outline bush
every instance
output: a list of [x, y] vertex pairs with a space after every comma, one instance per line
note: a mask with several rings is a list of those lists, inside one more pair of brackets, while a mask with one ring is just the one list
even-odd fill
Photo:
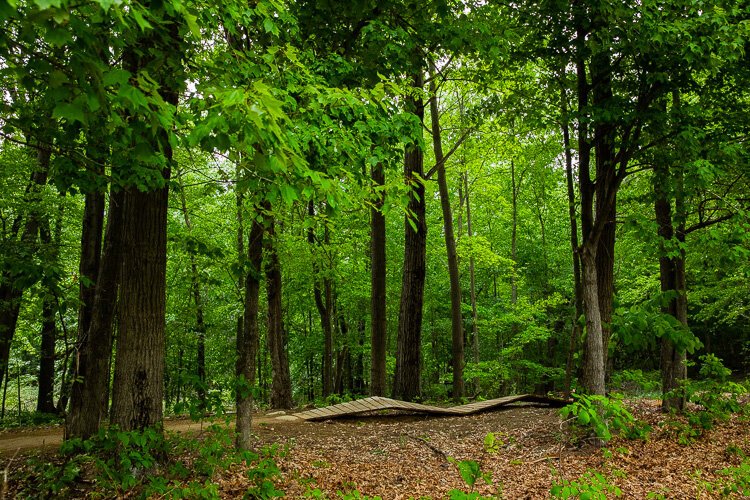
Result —
[[551, 497], [564, 499], [575, 498], [579, 498], [583, 500], [605, 500], [610, 496], [618, 497], [622, 496], [622, 492], [620, 488], [610, 483], [608, 479], [602, 474], [593, 470], [589, 470], [584, 475], [577, 479], [571, 480], [563, 480], [554, 483], [550, 491]]
[[624, 407], [620, 398], [616, 397], [609, 398], [602, 396], [574, 395], [575, 401], [561, 409], [561, 417], [570, 419], [577, 439], [584, 439], [592, 435], [596, 439], [606, 442], [610, 440], [614, 435], [621, 434], [630, 439], [646, 439], [651, 431], [649, 426], [635, 419], [631, 413]]

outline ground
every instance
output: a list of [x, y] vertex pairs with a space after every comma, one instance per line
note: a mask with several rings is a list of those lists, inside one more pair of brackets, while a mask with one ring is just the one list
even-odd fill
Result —
[[[636, 414], [655, 428], [649, 441], [614, 440], [603, 450], [587, 444], [573, 443], [558, 410], [526, 405], [464, 417], [421, 417], [409, 416], [363, 417], [321, 422], [288, 422], [262, 416], [254, 421], [259, 445], [279, 443], [285, 451], [276, 459], [283, 476], [276, 486], [286, 492], [287, 498], [298, 498], [317, 488], [333, 499], [340, 492], [359, 490], [362, 494], [390, 499], [430, 497], [444, 499], [452, 488], [467, 489], [455, 466], [447, 458], [478, 461], [483, 472], [492, 473], [492, 485], [483, 484], [477, 489], [487, 495], [501, 493], [504, 499], [548, 498], [552, 483], [578, 478], [589, 469], [596, 469], [622, 490], [624, 498], [648, 498], [649, 493], [663, 495], [667, 498], [713, 498], [715, 494], [707, 492], [706, 484], [722, 480], [721, 469], [738, 466], [743, 456], [750, 455], [750, 428], [746, 417], [735, 416], [706, 433], [695, 442], [686, 446], [678, 445], [675, 436], [664, 423], [667, 418], [659, 410], [657, 401], [642, 401], [630, 404]], [[39, 453], [38, 446], [50, 446], [61, 438], [59, 429], [0, 433], [0, 451], [4, 464], [19, 447], [23, 454]], [[246, 471], [234, 467], [214, 477], [224, 498], [240, 498], [247, 488]], [[168, 430], [191, 433], [200, 430], [200, 424], [184, 421], [170, 421]], [[489, 432], [495, 435], [498, 447], [494, 453], [486, 449], [484, 439]]]

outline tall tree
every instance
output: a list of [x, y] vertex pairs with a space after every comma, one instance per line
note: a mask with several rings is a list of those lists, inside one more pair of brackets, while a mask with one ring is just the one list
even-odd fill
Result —
[[277, 250], [278, 245], [274, 217], [270, 212], [270, 203], [265, 208], [268, 214], [265, 219], [266, 229], [266, 287], [268, 298], [268, 330], [267, 337], [272, 366], [271, 408], [289, 409], [293, 406], [292, 391], [286, 334], [283, 321], [282, 300], [282, 280], [280, 259]]
[[[172, 146], [169, 140], [170, 131], [163, 126], [156, 129], [156, 133], [143, 129], [142, 144], [148, 144], [157, 154], [149, 168], [154, 170], [153, 185], [142, 191], [140, 187], [132, 184], [126, 187], [123, 198], [122, 274], [121, 279], [117, 354], [115, 362], [114, 387], [110, 421], [125, 430], [140, 429], [161, 424], [163, 415], [165, 351], [166, 239], [168, 196], [168, 185], [172, 164]], [[179, 93], [184, 84], [181, 63], [180, 18], [162, 7], [146, 3], [151, 15], [155, 16], [154, 22], [162, 26], [161, 30], [151, 29], [138, 33], [132, 45], [126, 48], [123, 59], [126, 70], [135, 75], [147, 73], [158, 82], [160, 95], [165, 104], [162, 111], [169, 121], [177, 106]]]
[[437, 84], [435, 80], [438, 76], [438, 71], [433, 67], [430, 79], [430, 108], [433, 143], [437, 172], [446, 247], [449, 273], [451, 313], [453, 389], [452, 394], [454, 401], [460, 401], [464, 394], [463, 366], [464, 362], [464, 336], [462, 310], [461, 289], [452, 212], [446, 177], [445, 158], [443, 152]]
[[383, 211], [385, 194], [383, 188], [385, 181], [385, 174], [382, 162], [377, 162], [371, 169], [375, 200], [370, 211], [371, 229], [370, 242], [371, 304], [371, 353], [370, 396], [384, 396], [386, 392], [387, 317], [386, 311], [386, 223]]
[[243, 329], [238, 354], [237, 369], [236, 427], [236, 447], [241, 450], [250, 450], [252, 443], [251, 427], [252, 417], [253, 393], [256, 377], [256, 359], [259, 348], [258, 315], [259, 307], [260, 281], [262, 269], [264, 227], [262, 221], [262, 214], [256, 213], [252, 220], [251, 227], [248, 237], [247, 251], [248, 267], [245, 276], [244, 292], [245, 296], [244, 308]]
[[[406, 182], [411, 189], [405, 223], [404, 261], [399, 314], [395, 375], [393, 391], [394, 397], [407, 401], [415, 400], [421, 396], [421, 339], [424, 287], [426, 271], [426, 240], [427, 236], [424, 176], [424, 161], [421, 140], [406, 147], [404, 158], [404, 170]], [[424, 85], [424, 77], [421, 68], [412, 75], [410, 94], [406, 96], [406, 107], [421, 123], [424, 119], [424, 102], [421, 95]]]

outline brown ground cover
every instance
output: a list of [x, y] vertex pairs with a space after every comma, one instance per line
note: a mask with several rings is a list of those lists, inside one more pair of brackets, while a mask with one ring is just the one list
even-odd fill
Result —
[[[262, 417], [254, 420], [259, 446], [277, 444], [285, 451], [276, 460], [282, 475], [276, 487], [286, 492], [287, 498], [303, 498], [308, 491], [318, 489], [331, 498], [337, 498], [338, 492], [358, 491], [365, 495], [392, 499], [429, 497], [444, 499], [452, 488], [467, 489], [457, 470], [447, 457], [479, 462], [483, 472], [492, 473], [493, 485], [479, 485], [478, 490], [487, 495], [500, 494], [506, 499], [548, 498], [553, 481], [576, 479], [590, 469], [596, 469], [622, 490], [624, 498], [648, 498], [649, 493], [660, 494], [667, 498], [713, 498], [716, 494], [707, 491], [705, 484], [721, 480], [720, 469], [740, 465], [742, 454], [750, 456], [750, 424], [747, 417], [737, 416], [721, 423], [688, 446], [679, 446], [655, 400], [629, 404], [637, 417], [649, 422], [654, 428], [649, 441], [633, 441], [617, 438], [607, 444], [606, 451], [584, 444], [571, 442], [566, 426], [559, 417], [559, 410], [527, 405], [465, 417], [367, 416], [322, 422], [280, 421], [274, 418]], [[247, 471], [235, 466], [214, 477], [223, 498], [239, 498], [248, 489]], [[12, 439], [40, 439], [49, 444], [50, 434], [48, 430], [19, 436], [7, 433], [0, 436], [0, 449], [7, 464]], [[201, 434], [192, 422], [168, 423], [168, 429]], [[493, 453], [485, 449], [484, 438], [490, 431], [497, 437], [498, 450]], [[24, 453], [41, 453], [27, 449]]]

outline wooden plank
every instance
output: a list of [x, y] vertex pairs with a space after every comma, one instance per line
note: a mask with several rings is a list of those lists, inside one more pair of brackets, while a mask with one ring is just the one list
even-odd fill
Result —
[[323, 408], [318, 408], [296, 414], [297, 417], [306, 420], [323, 420], [348, 415], [353, 415], [375, 411], [390, 410], [408, 411], [433, 415], [468, 415], [499, 408], [517, 402], [528, 402], [544, 404], [551, 406], [561, 406], [569, 402], [544, 396], [523, 394], [525, 395], [515, 395], [458, 406], [445, 408], [409, 402], [400, 401], [378, 396], [335, 405]]

